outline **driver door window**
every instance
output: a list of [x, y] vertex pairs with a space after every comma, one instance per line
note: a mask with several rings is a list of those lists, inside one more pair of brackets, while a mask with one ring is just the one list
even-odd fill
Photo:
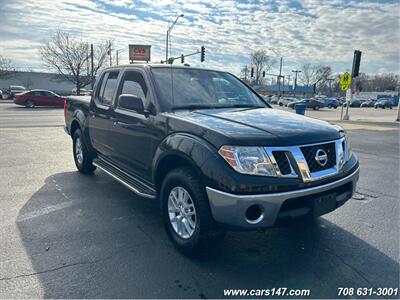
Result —
[[143, 100], [141, 101], [145, 102], [147, 95], [148, 90], [144, 79], [141, 73], [133, 71], [127, 71], [124, 77], [122, 85], [120, 94], [129, 94], [138, 96]]

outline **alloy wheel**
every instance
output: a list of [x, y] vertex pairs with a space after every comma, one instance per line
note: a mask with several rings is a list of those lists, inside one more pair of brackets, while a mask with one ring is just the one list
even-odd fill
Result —
[[75, 142], [75, 152], [76, 158], [79, 164], [81, 165], [83, 162], [83, 157], [82, 144], [81, 139], [82, 138], [78, 137]]
[[170, 223], [175, 232], [180, 238], [185, 239], [189, 239], [193, 234], [196, 228], [196, 212], [193, 200], [187, 190], [182, 187], [174, 187], [170, 192], [168, 198], [168, 214]]

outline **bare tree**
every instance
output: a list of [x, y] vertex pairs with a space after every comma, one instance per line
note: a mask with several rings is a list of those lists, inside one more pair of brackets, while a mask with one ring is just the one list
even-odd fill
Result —
[[4, 57], [0, 55], [0, 78], [6, 78], [11, 76], [15, 73], [15, 69], [12, 64], [12, 61], [8, 58]]
[[266, 72], [270, 70], [274, 61], [271, 57], [267, 55], [267, 51], [265, 50], [258, 50], [252, 53], [251, 54], [251, 59], [252, 67], [254, 67], [254, 84], [261, 84], [263, 79], [262, 75], [264, 71]]
[[328, 80], [332, 73], [332, 71], [331, 67], [327, 66], [315, 65], [308, 63], [306, 64], [305, 64], [301, 67], [300, 80], [301, 83], [308, 86], [314, 86], [314, 92], [318, 84], [326, 84]]
[[[93, 79], [90, 70], [90, 47], [88, 43], [80, 39], [73, 38], [67, 33], [59, 30], [40, 50], [41, 57], [44, 63], [47, 68], [58, 73], [61, 79], [72, 82], [76, 86], [77, 94], [79, 95], [82, 88], [91, 83]], [[94, 53], [93, 76], [96, 76], [97, 72], [103, 67], [106, 61], [107, 53], [110, 44], [109, 42], [105, 42], [96, 46]]]
[[245, 65], [241, 70], [240, 74], [240, 78], [247, 83], [251, 82], [250, 81], [249, 78], [250, 80], [250, 73], [251, 71], [248, 65]]

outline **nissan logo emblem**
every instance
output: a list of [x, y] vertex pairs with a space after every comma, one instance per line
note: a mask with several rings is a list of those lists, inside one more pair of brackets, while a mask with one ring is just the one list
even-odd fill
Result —
[[328, 157], [327, 153], [323, 150], [322, 149], [318, 149], [316, 152], [315, 159], [318, 164], [323, 167], [324, 166], [326, 165], [328, 161]]

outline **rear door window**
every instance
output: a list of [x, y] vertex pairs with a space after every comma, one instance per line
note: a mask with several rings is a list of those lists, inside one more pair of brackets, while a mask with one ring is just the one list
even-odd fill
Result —
[[113, 72], [108, 72], [104, 74], [99, 91], [98, 92], [97, 98], [98, 100], [102, 105], [111, 106], [113, 102], [115, 91], [117, 86], [119, 71], [111, 71]]

